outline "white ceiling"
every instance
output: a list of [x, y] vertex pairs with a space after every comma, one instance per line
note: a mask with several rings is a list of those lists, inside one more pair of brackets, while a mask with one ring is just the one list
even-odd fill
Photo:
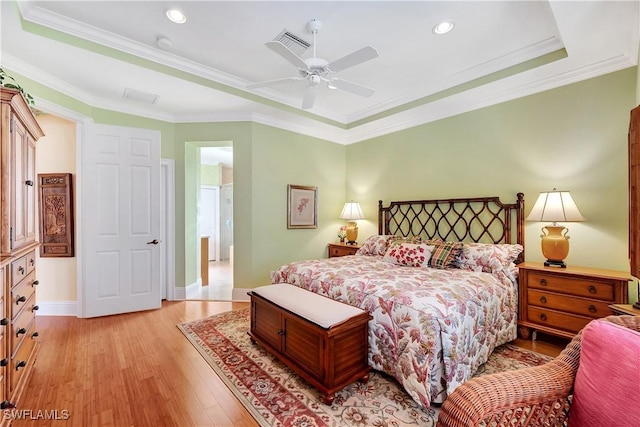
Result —
[[[92, 106], [175, 122], [252, 120], [346, 144], [637, 65], [640, 12], [639, 1], [466, 1], [286, 1], [21, 1], [1, 1], [1, 61], [5, 68], [54, 88]], [[370, 44], [378, 51], [379, 57], [337, 73], [338, 77], [375, 89], [375, 94], [368, 98], [322, 87], [311, 110], [300, 109], [305, 83], [286, 84], [266, 89], [246, 89], [247, 84], [297, 75], [295, 67], [264, 45], [285, 29], [313, 42], [305, 24], [312, 18], [323, 22], [315, 45], [317, 56], [332, 61]], [[175, 4], [186, 13], [188, 20], [184, 25], [170, 22], [164, 15], [164, 9]], [[158, 96], [154, 104], [122, 98], [126, 88]], [[440, 37], [431, 32], [434, 25], [445, 19], [455, 21], [455, 29]], [[172, 41], [170, 50], [160, 49], [155, 42], [160, 35]], [[40, 108], [53, 108], [44, 100], [36, 99]], [[312, 57], [313, 47], [300, 56]]]

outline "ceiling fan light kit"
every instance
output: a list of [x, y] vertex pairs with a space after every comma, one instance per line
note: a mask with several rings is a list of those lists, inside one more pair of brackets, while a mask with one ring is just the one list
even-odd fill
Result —
[[321, 21], [313, 19], [307, 23], [307, 29], [314, 37], [312, 58], [303, 59], [285, 45], [279, 41], [268, 41], [266, 46], [292, 64], [298, 69], [299, 77], [292, 77], [276, 79], [248, 85], [247, 88], [258, 88], [272, 86], [304, 80], [309, 80], [303, 96], [302, 109], [313, 108], [315, 100], [317, 89], [324, 81], [329, 89], [340, 89], [361, 96], [368, 97], [374, 94], [374, 90], [356, 83], [337, 78], [333, 74], [377, 57], [378, 53], [373, 47], [367, 46], [331, 62], [316, 56], [316, 36], [322, 25]]

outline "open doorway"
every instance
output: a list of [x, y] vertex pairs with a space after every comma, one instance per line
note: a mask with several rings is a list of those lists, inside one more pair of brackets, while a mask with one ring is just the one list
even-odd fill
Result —
[[233, 151], [230, 147], [200, 147], [200, 180], [197, 201], [197, 239], [200, 250], [200, 280], [201, 286], [192, 289], [186, 294], [187, 299], [222, 300], [231, 300], [233, 291]]

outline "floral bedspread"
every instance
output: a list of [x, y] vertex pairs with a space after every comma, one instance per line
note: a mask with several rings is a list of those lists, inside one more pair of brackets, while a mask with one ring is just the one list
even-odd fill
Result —
[[426, 407], [432, 402], [440, 403], [459, 385], [469, 379], [497, 346], [516, 338], [517, 308], [517, 287], [506, 274], [468, 271], [459, 269], [441, 269], [397, 266], [384, 261], [381, 256], [364, 256], [354, 255], [288, 263], [271, 273], [271, 283], [289, 283], [366, 310], [374, 317], [369, 324], [369, 363], [375, 369], [391, 375], [399, 381], [414, 400]]

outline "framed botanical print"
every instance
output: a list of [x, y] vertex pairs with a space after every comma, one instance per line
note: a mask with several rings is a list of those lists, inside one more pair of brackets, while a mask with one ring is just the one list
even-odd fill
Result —
[[287, 229], [317, 228], [317, 187], [294, 185], [288, 185], [287, 218]]
[[72, 175], [68, 173], [58, 173], [56, 174], [38, 174], [40, 197], [39, 201], [40, 219], [40, 257], [74, 257], [74, 233]]

